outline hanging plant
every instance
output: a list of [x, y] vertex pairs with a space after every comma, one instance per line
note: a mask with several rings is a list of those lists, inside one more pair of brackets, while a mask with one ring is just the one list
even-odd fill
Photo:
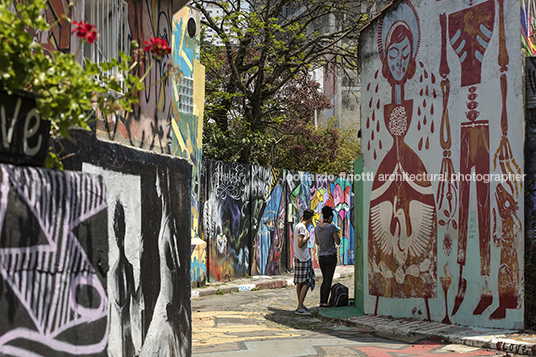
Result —
[[[53, 52], [53, 57], [47, 56], [40, 45], [36, 43], [28, 30], [32, 29], [39, 32], [49, 31], [55, 26], [47, 23], [43, 16], [46, 7], [45, 0], [36, 0], [16, 3], [11, 0], [0, 0], [0, 87], [10, 95], [19, 90], [35, 93], [37, 110], [43, 120], [50, 121], [50, 135], [52, 139], [69, 138], [70, 129], [75, 127], [89, 130], [89, 121], [121, 111], [132, 112], [132, 106], [138, 103], [139, 92], [147, 88], [143, 81], [156, 61], [162, 61], [172, 52], [165, 39], [153, 38], [145, 42], [145, 51], [153, 59], [141, 78], [133, 73], [140, 62], [121, 52], [119, 58], [95, 64], [86, 57], [82, 65], [77, 59], [84, 41], [92, 45], [99, 35], [97, 27], [85, 22], [73, 22], [72, 34], [76, 34], [81, 40], [80, 48], [74, 53]], [[47, 167], [63, 168], [57, 154], [50, 146]], [[139, 45], [132, 41], [130, 50], [140, 54]], [[169, 65], [165, 75], [151, 86], [156, 85], [168, 75], [174, 66]], [[16, 118], [5, 118], [3, 123], [9, 127], [8, 119], [16, 120]], [[63, 16], [66, 20], [71, 22], [70, 18]]]

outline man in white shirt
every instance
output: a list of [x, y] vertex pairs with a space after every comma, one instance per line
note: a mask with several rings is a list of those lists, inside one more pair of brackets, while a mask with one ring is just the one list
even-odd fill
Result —
[[296, 284], [297, 290], [298, 305], [296, 309], [295, 313], [301, 315], [311, 315], [311, 311], [304, 306], [303, 303], [309, 288], [314, 289], [315, 283], [315, 274], [308, 246], [309, 234], [307, 228], [312, 222], [314, 211], [308, 208], [303, 211], [302, 221], [295, 226], [293, 236], [294, 256], [294, 283]]

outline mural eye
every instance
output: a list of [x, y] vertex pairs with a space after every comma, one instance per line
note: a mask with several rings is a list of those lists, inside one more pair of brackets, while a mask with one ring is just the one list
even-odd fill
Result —
[[266, 225], [269, 230], [273, 230], [275, 227], [274, 221], [272, 219], [268, 219], [263, 223]]
[[389, 48], [388, 54], [389, 58], [393, 60], [397, 58], [399, 52], [397, 48], [391, 48], [390, 50]]
[[350, 209], [350, 208], [349, 204], [345, 202], [340, 202], [342, 203], [337, 204], [335, 208], [336, 214], [337, 214], [342, 211], [349, 211]]
[[403, 59], [407, 59], [409, 57], [410, 53], [410, 49], [409, 45], [405, 47], [404, 48], [402, 52], [402, 55]]
[[279, 229], [283, 229], [284, 227], [284, 221], [283, 220], [279, 220]]

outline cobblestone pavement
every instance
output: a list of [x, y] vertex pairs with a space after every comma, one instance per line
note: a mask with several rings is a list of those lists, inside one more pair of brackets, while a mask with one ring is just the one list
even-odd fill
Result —
[[[299, 316], [294, 313], [297, 303], [295, 287], [206, 296], [192, 300], [193, 355], [197, 357], [249, 355], [257, 357], [266, 356], [356, 356], [384, 357], [405, 356], [441, 356], [445, 357], [462, 356], [508, 356], [505, 352], [451, 344], [445, 344], [438, 340], [407, 336], [403, 337], [381, 333], [369, 328], [349, 327], [339, 324], [322, 320], [318, 307], [320, 286], [318, 282], [316, 288], [306, 296], [305, 305], [314, 311], [312, 316]], [[336, 280], [349, 287], [350, 292], [349, 296], [353, 296], [353, 275]]]

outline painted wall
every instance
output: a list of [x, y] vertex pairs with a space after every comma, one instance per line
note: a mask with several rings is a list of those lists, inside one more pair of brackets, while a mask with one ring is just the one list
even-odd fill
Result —
[[[46, 10], [43, 15], [48, 24], [52, 26], [50, 31], [46, 32], [35, 31], [34, 29], [28, 29], [36, 41], [40, 44], [48, 55], [53, 57], [54, 51], [69, 52], [76, 52], [80, 42], [77, 36], [71, 34], [71, 24], [61, 16], [65, 15], [71, 17], [80, 18], [82, 13], [82, 7], [76, 7], [69, 9], [68, 2], [60, 0], [48, 0], [46, 3]], [[22, 0], [15, 0], [19, 4]]]
[[79, 355], [106, 356], [109, 330], [109, 300], [106, 275], [108, 268], [107, 209], [106, 191], [102, 179], [96, 176], [73, 172], [48, 170], [0, 165], [0, 355], [19, 356], [64, 356]]
[[351, 182], [344, 178], [327, 175], [318, 175], [304, 172], [292, 171], [287, 171], [286, 178], [288, 190], [289, 214], [288, 227], [289, 231], [290, 247], [293, 247], [292, 240], [293, 227], [298, 223], [304, 209], [309, 207], [315, 211], [312, 227], [310, 227], [310, 231], [311, 237], [308, 245], [312, 252], [313, 264], [315, 268], [319, 268], [317, 247], [314, 243], [314, 228], [321, 219], [321, 210], [326, 205], [332, 207], [335, 213], [333, 223], [339, 228], [341, 240], [341, 244], [338, 247], [338, 265], [349, 265], [354, 264], [354, 226], [351, 214], [353, 207], [353, 199], [354, 195]]
[[[221, 281], [251, 275], [277, 275], [291, 269], [293, 265], [292, 232], [305, 208], [310, 207], [317, 213], [310, 228], [311, 236], [309, 243], [315, 268], [319, 268], [316, 247], [314, 243], [314, 227], [319, 219], [322, 207], [327, 204], [334, 208], [336, 215], [333, 223], [341, 229], [341, 244], [338, 250], [339, 265], [354, 264], [354, 227], [350, 216], [353, 209], [353, 194], [350, 182], [343, 178], [249, 165], [245, 165], [218, 161], [204, 160], [201, 177], [202, 185], [202, 212], [203, 226], [202, 233], [207, 243], [207, 275], [210, 281]], [[198, 259], [197, 255], [195, 259], [198, 268]]]
[[[314, 191], [313, 187], [312, 176], [308, 173], [296, 171], [286, 171], [287, 201], [287, 232], [288, 238], [287, 240], [290, 253], [290, 259], [288, 259], [288, 267], [293, 269], [294, 263], [294, 252], [293, 235], [295, 225], [299, 223], [305, 209], [311, 207], [312, 196], [310, 192]], [[311, 235], [311, 227], [308, 227], [311, 237], [308, 244], [309, 249], [314, 249], [314, 236]], [[314, 251], [310, 251], [314, 266], [319, 264], [315, 256]], [[320, 214], [316, 213], [313, 219], [314, 225], [320, 218]]]
[[191, 352], [190, 259], [191, 250], [190, 227], [190, 206], [191, 164], [184, 159], [161, 155], [114, 143], [101, 141], [83, 131], [74, 131], [75, 145], [65, 142], [66, 151], [75, 154], [64, 161], [66, 168], [101, 175], [107, 188], [108, 212], [108, 240], [110, 268], [107, 272], [107, 291], [110, 303], [108, 307], [109, 321], [108, 353], [112, 356], [155, 355], [170, 356], [189, 356]]
[[239, 278], [250, 272], [250, 254], [251, 246], [250, 223], [251, 218], [250, 207], [250, 184], [251, 170], [249, 165], [207, 160], [203, 162], [205, 166], [206, 190], [206, 199], [203, 203], [203, 226], [204, 234], [207, 244], [207, 260], [208, 264], [207, 271], [209, 281], [226, 281], [233, 278]]
[[253, 249], [252, 250], [252, 256], [251, 275], [275, 275], [283, 273], [286, 267], [284, 263], [286, 259], [285, 254], [288, 254], [288, 247], [285, 243], [286, 194], [284, 182], [284, 173], [282, 169], [276, 169], [267, 167], [255, 166], [251, 166], [251, 228]]
[[[171, 153], [171, 107], [172, 100], [171, 89], [172, 81], [169, 77], [159, 83], [167, 69], [170, 57], [166, 56], [161, 60], [157, 61], [150, 71], [145, 80], [146, 90], [139, 93], [139, 104], [134, 107], [132, 113], [121, 113], [97, 122], [97, 133], [99, 138], [116, 141], [128, 145], [163, 153]], [[172, 42], [172, 0], [125, 0], [128, 5], [128, 41], [136, 40], [142, 49], [145, 42], [153, 37], [163, 38], [170, 43]], [[61, 0], [47, 0], [47, 10], [43, 15], [49, 24], [55, 24], [50, 31], [43, 33], [38, 32], [32, 33], [37, 42], [41, 44], [46, 52], [53, 56], [54, 51], [58, 51], [77, 53], [81, 41], [71, 32], [71, 24], [61, 17], [67, 15], [74, 21], [90, 21], [84, 18], [84, 2], [79, 2], [71, 9], [67, 6], [68, 2]], [[136, 70], [138, 75], [142, 77], [151, 64], [147, 55]], [[101, 32], [100, 37], [104, 38], [108, 35], [101, 29], [96, 29]]]
[[396, 2], [363, 31], [361, 47], [363, 92], [362, 123], [365, 172], [374, 173], [374, 179], [363, 186], [367, 196], [362, 210], [365, 215], [365, 253], [369, 255], [366, 267], [365, 313], [420, 318], [472, 326], [523, 328], [523, 225], [524, 221], [522, 167], [524, 160], [522, 140], [514, 139], [523, 137], [523, 114], [519, 1], [507, 0], [407, 1]]
[[536, 46], [534, 26], [536, 25], [536, 8], [534, 2], [528, 1], [521, 1], [521, 22], [522, 40], [523, 48], [529, 56], [536, 56]]
[[[171, 137], [170, 123], [172, 98], [171, 93], [171, 81], [169, 77], [157, 84], [166, 71], [171, 57], [166, 56], [161, 60], [156, 62], [145, 79], [146, 90], [140, 92], [139, 99], [140, 103], [133, 108], [133, 112], [120, 114], [97, 122], [97, 136], [102, 139], [116, 141], [123, 144], [162, 153], [170, 153]], [[136, 40], [143, 48], [144, 42], [153, 37], [164, 38], [168, 43], [172, 43], [172, 0], [125, 0], [128, 4], [129, 41]], [[137, 68], [140, 78], [149, 67], [151, 59], [147, 56], [145, 61]]]
[[[170, 153], [172, 137], [171, 131], [172, 79], [169, 77], [159, 82], [167, 70], [171, 57], [167, 56], [161, 60], [157, 61], [146, 76], [145, 83], [147, 89], [139, 93], [139, 104], [135, 105], [132, 113], [121, 113], [97, 122], [97, 133], [99, 138], [116, 141], [128, 145], [146, 149], [161, 153]], [[172, 0], [125, 0], [128, 5], [128, 42], [136, 40], [142, 49], [145, 42], [153, 37], [163, 38], [171, 44], [173, 31]], [[90, 21], [83, 17], [84, 11], [84, 1], [78, 2], [73, 8], [69, 9], [67, 0], [46, 0], [47, 9], [43, 15], [48, 23], [53, 26], [49, 32], [31, 32], [37, 42], [41, 44], [45, 51], [52, 56], [54, 51], [70, 52], [76, 53], [80, 45], [79, 39], [71, 33], [72, 27], [68, 21], [62, 18], [63, 14], [69, 17], [74, 21]], [[148, 55], [135, 70], [141, 78], [151, 64]], [[100, 33], [100, 39], [105, 38], [110, 34], [102, 33], [104, 29], [97, 29]], [[136, 53], [130, 53], [134, 58]], [[81, 54], [89, 56], [86, 52]]]
[[200, 235], [199, 198], [201, 186], [199, 181], [202, 159], [202, 138], [205, 80], [205, 68], [200, 62], [200, 10], [186, 6], [173, 16], [172, 49], [172, 63], [180, 69], [180, 75], [175, 75], [171, 78], [172, 84], [171, 122], [172, 126], [171, 154], [191, 160], [193, 169], [191, 198], [192, 202], [192, 270], [191, 283], [198, 285], [203, 285], [206, 279], [206, 269], [203, 257], [206, 253], [206, 245]]
[[525, 311], [525, 328], [530, 329], [536, 327], [536, 268], [536, 247], [536, 154], [536, 113], [536, 57], [525, 57], [525, 81], [526, 85], [525, 98], [525, 162], [524, 164], [526, 177], [525, 184], [525, 280], [524, 289], [525, 299], [524, 303]]

